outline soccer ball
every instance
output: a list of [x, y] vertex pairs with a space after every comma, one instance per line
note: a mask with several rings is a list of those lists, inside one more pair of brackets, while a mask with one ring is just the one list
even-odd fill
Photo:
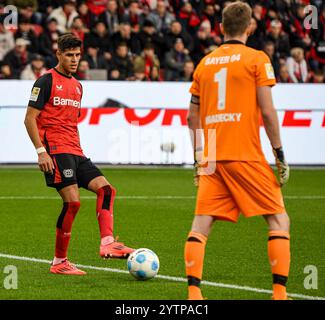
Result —
[[127, 266], [130, 273], [134, 277], [139, 280], [147, 280], [152, 278], [156, 276], [158, 272], [160, 264], [158, 256], [151, 250], [146, 248], [140, 248], [129, 255], [127, 262]]

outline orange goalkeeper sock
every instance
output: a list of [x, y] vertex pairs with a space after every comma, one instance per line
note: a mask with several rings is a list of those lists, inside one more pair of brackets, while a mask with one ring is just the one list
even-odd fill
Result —
[[199, 233], [191, 231], [188, 236], [185, 247], [185, 251], [184, 255], [185, 259], [186, 273], [188, 280], [188, 300], [201, 300], [203, 299], [200, 288], [200, 283], [202, 278], [204, 257], [205, 253], [205, 249], [207, 238], [203, 235]]
[[288, 277], [290, 266], [290, 237], [288, 232], [279, 230], [274, 230], [269, 232], [268, 245], [268, 251], [269, 259], [271, 266], [273, 278], [273, 300], [283, 300], [287, 299], [286, 284]]

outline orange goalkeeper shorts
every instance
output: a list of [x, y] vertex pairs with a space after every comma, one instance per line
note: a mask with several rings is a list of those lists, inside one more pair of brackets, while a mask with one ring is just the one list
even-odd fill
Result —
[[237, 222], [241, 212], [245, 217], [272, 214], [280, 214], [286, 212], [280, 187], [276, 177], [271, 167], [265, 162], [220, 161], [216, 163], [216, 167], [214, 173], [210, 175], [200, 175], [199, 185], [195, 213], [197, 215], [206, 215], [213, 216], [217, 219]]

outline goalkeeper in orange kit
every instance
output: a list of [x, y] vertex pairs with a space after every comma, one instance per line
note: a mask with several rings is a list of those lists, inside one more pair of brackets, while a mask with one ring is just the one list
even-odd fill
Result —
[[[240, 213], [247, 217], [262, 216], [268, 225], [268, 252], [273, 278], [273, 299], [280, 300], [287, 299], [286, 286], [290, 264], [290, 251], [289, 218], [285, 209], [280, 187], [289, 180], [289, 168], [285, 160], [281, 142], [277, 114], [272, 101], [271, 87], [275, 85], [274, 72], [268, 56], [263, 52], [248, 48], [245, 44], [250, 33], [250, 23], [252, 12], [248, 4], [238, 1], [227, 5], [222, 14], [222, 30], [225, 36], [225, 43], [202, 59], [195, 71], [190, 91], [192, 95], [188, 117], [188, 122], [192, 135], [196, 162], [198, 190], [194, 221], [185, 246], [185, 262], [188, 281], [188, 299], [202, 299], [200, 284], [202, 276], [205, 245], [213, 223], [218, 220], [237, 222]], [[275, 155], [279, 176], [279, 183], [265, 158], [261, 148], [259, 132], [259, 119], [261, 113], [266, 131]], [[197, 132], [203, 132], [204, 148], [202, 138]]]

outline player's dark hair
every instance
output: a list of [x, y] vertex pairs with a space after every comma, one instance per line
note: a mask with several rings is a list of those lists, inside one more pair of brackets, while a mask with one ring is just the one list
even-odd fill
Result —
[[58, 47], [61, 52], [63, 52], [69, 49], [71, 49], [79, 47], [81, 48], [82, 44], [82, 42], [79, 38], [74, 35], [70, 33], [68, 33], [59, 37], [58, 42]]
[[252, 10], [250, 6], [246, 3], [239, 1], [230, 4], [226, 6], [222, 13], [222, 22], [225, 34], [231, 37], [240, 36], [245, 33], [246, 30], [250, 24], [250, 22], [252, 15]]

